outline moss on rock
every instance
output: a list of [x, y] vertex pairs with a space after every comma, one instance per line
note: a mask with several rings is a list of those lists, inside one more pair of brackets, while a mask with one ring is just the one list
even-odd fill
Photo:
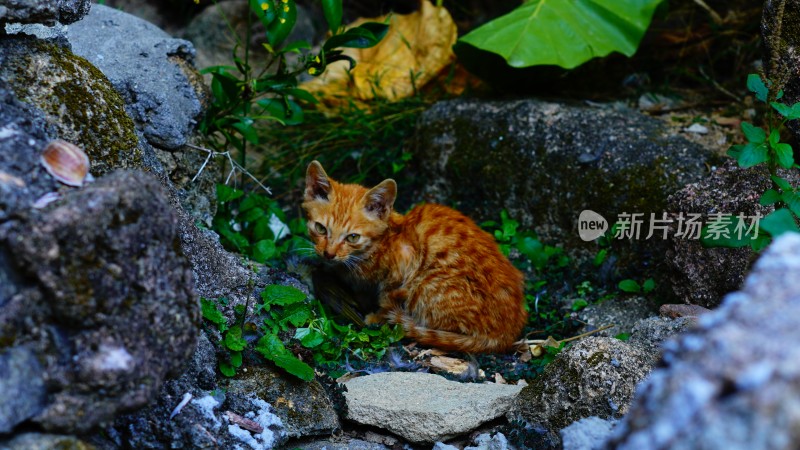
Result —
[[83, 58], [75, 55], [69, 50], [54, 43], [25, 37], [11, 37], [0, 41], [0, 52], [6, 55], [0, 68], [0, 79], [6, 81], [19, 99], [34, 106], [42, 111], [48, 123], [54, 127], [59, 138], [72, 142], [84, 149], [91, 160], [93, 175], [101, 175], [115, 168], [142, 168], [142, 155], [132, 119], [126, 113], [123, 100], [100, 71]]

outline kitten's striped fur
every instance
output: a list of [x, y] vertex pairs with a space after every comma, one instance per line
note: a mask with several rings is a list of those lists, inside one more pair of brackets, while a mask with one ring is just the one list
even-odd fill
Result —
[[500, 252], [493, 238], [464, 215], [448, 207], [432, 204], [415, 207], [405, 216], [393, 211], [397, 188], [394, 180], [389, 179], [370, 189], [358, 185], [338, 183], [327, 176], [319, 163], [315, 161], [308, 166], [303, 207], [307, 215], [309, 234], [319, 255], [349, 268], [354, 276], [379, 284], [379, 310], [367, 316], [366, 323], [397, 323], [403, 326], [406, 335], [421, 344], [449, 351], [478, 352], [499, 352], [511, 350], [528, 319], [523, 305], [523, 276]]

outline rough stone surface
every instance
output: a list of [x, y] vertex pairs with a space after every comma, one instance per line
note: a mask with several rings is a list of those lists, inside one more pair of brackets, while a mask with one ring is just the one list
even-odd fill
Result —
[[375, 426], [388, 430], [414, 443], [435, 443], [471, 431], [483, 423], [505, 414], [522, 387], [510, 385], [460, 383], [447, 380], [437, 375], [424, 373], [386, 372], [356, 378], [347, 382], [345, 395], [348, 409], [348, 419], [363, 424]]
[[93, 184], [67, 193], [62, 200], [46, 209], [18, 212], [13, 219], [0, 224], [0, 247], [5, 255], [12, 255], [0, 269], [13, 272], [9, 278], [25, 281], [14, 288], [11, 296], [0, 299], [0, 348], [28, 346], [42, 363], [48, 397], [47, 406], [32, 419], [45, 429], [66, 432], [84, 432], [122, 411], [143, 406], [154, 396], [166, 375], [178, 371], [193, 349], [200, 317], [189, 267], [180, 249], [176, 218], [158, 182], [152, 177], [141, 173], [115, 172]]
[[227, 385], [227, 392], [231, 395], [254, 395], [276, 407], [276, 414], [280, 417], [289, 437], [302, 437], [318, 435], [329, 435], [340, 428], [339, 420], [335, 410], [323, 387], [315, 380], [307, 382], [296, 379], [289, 379], [280, 373], [265, 367], [250, 367], [246, 373], [241, 374]]
[[800, 311], [800, 234], [785, 234], [775, 241], [755, 264], [741, 291], [728, 295], [718, 310], [700, 317], [695, 330], [667, 343], [661, 364], [640, 388], [628, 415], [619, 425], [607, 449], [636, 450], [664, 449], [677, 450], [700, 448], [734, 450], [794, 448], [800, 440], [800, 351], [796, 343], [800, 338], [797, 320]]
[[606, 300], [598, 304], [591, 304], [575, 314], [578, 319], [587, 324], [578, 333], [587, 332], [611, 324], [616, 326], [599, 332], [594, 335], [612, 337], [622, 333], [630, 334], [634, 326], [638, 321], [652, 316], [657, 313], [656, 303], [652, 300], [644, 297], [624, 295]]
[[[698, 239], [675, 238], [671, 232], [666, 259], [672, 288], [677, 296], [686, 303], [712, 308], [720, 303], [724, 295], [741, 287], [746, 272], [755, 257], [754, 253], [749, 247], [739, 248], [705, 248]], [[702, 221], [706, 222], [710, 213], [742, 214], [749, 216], [760, 214], [766, 217], [774, 208], [761, 206], [757, 201], [764, 192], [772, 186], [766, 169], [762, 166], [746, 169], [737, 167], [735, 162], [729, 161], [716, 170], [705, 180], [687, 186], [669, 198], [668, 210], [675, 218], [679, 214], [702, 214]], [[786, 173], [787, 178], [796, 184], [797, 176]]]
[[541, 432], [537, 448], [558, 448], [560, 444], [559, 431], [575, 421], [586, 417], [597, 416], [601, 418], [619, 418], [627, 413], [634, 394], [636, 384], [647, 376], [651, 369], [649, 356], [642, 350], [617, 339], [605, 337], [588, 337], [560, 353], [530, 385], [524, 388], [516, 400], [512, 418], [521, 418]]
[[0, 6], [0, 26], [7, 23], [39, 23], [47, 25], [53, 25], [57, 22], [68, 24], [79, 20], [89, 12], [91, 5], [91, 0], [12, 0], [3, 2]]
[[318, 440], [299, 444], [292, 448], [299, 448], [303, 450], [386, 450], [390, 448], [384, 445], [357, 439], [343, 439], [339, 440], [331, 439], [326, 439], [324, 440]]
[[0, 39], [0, 79], [7, 83], [7, 87], [20, 101], [30, 104], [42, 114], [52, 132], [52, 137], [63, 139], [79, 146], [87, 153], [91, 162], [91, 173], [96, 177], [116, 168], [128, 168], [143, 167], [143, 158], [133, 122], [125, 111], [123, 100], [100, 71], [84, 59], [73, 54], [66, 48], [30, 37], [15, 36]]
[[64, 450], [94, 450], [95, 447], [73, 436], [36, 433], [31, 432], [18, 435], [10, 439], [4, 441], [0, 440], [0, 448], [4, 450], [51, 450], [55, 449]]
[[563, 445], [563, 450], [598, 450], [602, 448], [605, 442], [610, 435], [617, 421], [613, 420], [603, 419], [594, 416], [578, 420], [560, 431]]
[[645, 351], [649, 357], [650, 365], [654, 366], [660, 358], [662, 349], [662, 345], [666, 340], [686, 331], [691, 329], [696, 323], [697, 319], [693, 317], [684, 317], [673, 319], [658, 317], [652, 317], [640, 321], [634, 326], [628, 343], [632, 345], [637, 346]]
[[6, 393], [0, 404], [0, 434], [10, 432], [15, 426], [39, 413], [46, 406], [46, 390], [42, 373], [42, 368], [35, 355], [28, 347], [20, 346], [0, 352], [0, 392]]
[[[781, 101], [789, 105], [793, 105], [800, 100], [800, 53], [796, 50], [800, 44], [800, 0], [766, 0], [763, 7], [761, 26], [761, 32], [764, 57], [764, 71], [767, 78], [774, 83], [776, 93], [778, 89], [784, 90], [784, 96]], [[794, 121], [789, 121], [786, 125], [794, 133], [795, 139], [800, 138], [800, 126]]]
[[[534, 228], [545, 241], [555, 242], [571, 253], [583, 250], [585, 259], [597, 253], [595, 242], [585, 243], [578, 238], [577, 220], [581, 210], [592, 209], [612, 224], [621, 213], [642, 213], [648, 221], [650, 212], [660, 216], [665, 210], [667, 197], [688, 183], [700, 180], [706, 172], [705, 164], [714, 160], [724, 150], [704, 148], [667, 129], [663, 123], [633, 110], [609, 107], [582, 107], [531, 100], [505, 101], [454, 100], [437, 103], [422, 115], [418, 123], [414, 147], [414, 163], [426, 185], [421, 188], [427, 200], [451, 204], [478, 220], [497, 220], [498, 211], [505, 209], [525, 226]], [[645, 226], [639, 239], [612, 240], [613, 249], [620, 257], [618, 268], [623, 272], [636, 272], [663, 261], [664, 240], [645, 238], [649, 232]]]
[[126, 110], [142, 130], [150, 143], [158, 147], [175, 149], [186, 143], [186, 138], [196, 126], [207, 101], [207, 96], [200, 74], [193, 68], [194, 48], [190, 42], [173, 38], [155, 26], [130, 14], [101, 5], [95, 5], [89, 15], [69, 28], [68, 37], [74, 53], [85, 58], [103, 72], [125, 101]]

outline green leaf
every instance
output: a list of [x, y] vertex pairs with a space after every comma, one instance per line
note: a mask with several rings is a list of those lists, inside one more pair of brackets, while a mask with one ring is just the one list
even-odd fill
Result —
[[276, 18], [271, 22], [267, 28], [267, 39], [271, 46], [276, 47], [282, 43], [288, 36], [294, 27], [297, 19], [297, 7], [294, 0], [283, 0], [277, 4], [277, 9]]
[[242, 358], [242, 352], [240, 351], [232, 351], [230, 354], [230, 363], [233, 367], [237, 368], [241, 367], [243, 361]]
[[792, 186], [791, 185], [788, 181], [780, 177], [775, 175], [771, 175], [770, 177], [773, 182], [782, 190], [785, 191], [789, 191], [793, 190]]
[[297, 328], [295, 334], [294, 338], [300, 340], [301, 344], [307, 348], [312, 348], [316, 347], [324, 341], [324, 336], [321, 334], [309, 328]]
[[600, 266], [604, 262], [606, 258], [608, 253], [608, 249], [602, 249], [600, 250], [599, 250], [595, 257], [593, 261], [593, 265], [596, 266]]
[[235, 376], [236, 372], [236, 369], [228, 362], [224, 361], [220, 361], [219, 363], [219, 367], [220, 371], [223, 375], [227, 377], [231, 377]]
[[747, 89], [754, 93], [757, 99], [763, 102], [766, 102], [768, 94], [768, 89], [759, 75], [755, 74], [749, 74], [747, 80]]
[[584, 308], [588, 305], [588, 302], [584, 299], [578, 299], [573, 302], [571, 307], [572, 311], [578, 311]]
[[308, 323], [314, 316], [310, 309], [309, 305], [302, 303], [298, 303], [287, 306], [283, 313], [283, 316], [280, 322], [284, 327], [286, 323], [290, 323], [295, 327], [299, 327]]
[[276, 255], [277, 251], [274, 241], [270, 240], [260, 240], [253, 246], [252, 253], [252, 259], [257, 262], [262, 264]]
[[201, 303], [201, 310], [203, 318], [217, 325], [221, 325], [226, 323], [226, 319], [222, 313], [218, 309], [215, 302], [211, 300], [201, 297], [200, 301]]
[[776, 210], [765, 217], [760, 222], [760, 227], [769, 233], [772, 237], [776, 237], [786, 232], [800, 232], [800, 229], [797, 224], [794, 216], [787, 207]]
[[293, 96], [295, 99], [313, 104], [318, 104], [319, 100], [315, 96], [309, 92], [303, 89], [289, 89], [284, 91], [285, 94]]
[[254, 126], [254, 122], [253, 118], [247, 117], [242, 117], [239, 122], [232, 123], [231, 126], [235, 129], [240, 132], [245, 139], [252, 144], [258, 144], [259, 140], [258, 134]]
[[755, 126], [747, 122], [741, 122], [741, 128], [743, 133], [749, 142], [753, 143], [758, 144], [765, 142], [766, 138], [766, 134], [764, 129]]
[[269, 226], [269, 218], [265, 216], [256, 222], [252, 230], [252, 239], [257, 242], [263, 240], [267, 240], [274, 241], [274, 234]]
[[800, 216], [800, 194], [795, 191], [786, 191], [782, 193], [781, 198], [789, 209], [796, 215]]
[[570, 69], [596, 57], [602, 57], [616, 51], [631, 57], [635, 53], [642, 37], [649, 25], [655, 10], [661, 0], [529, 0], [508, 14], [491, 21], [462, 37], [460, 41], [486, 51], [498, 54], [504, 58], [510, 66], [519, 68], [537, 65], [555, 65]]
[[770, 104], [778, 113], [787, 118], [792, 115], [792, 108], [789, 106], [782, 103], [774, 102], [770, 102]]
[[614, 336], [614, 337], [619, 340], [624, 341], [628, 341], [630, 338], [630, 334], [628, 333], [620, 333]]
[[287, 351], [286, 353], [276, 355], [273, 360], [275, 364], [285, 370], [289, 373], [304, 381], [313, 381], [315, 374], [314, 369]]
[[237, 351], [245, 350], [247, 343], [242, 337], [242, 327], [237, 325], [230, 328], [227, 332], [223, 341], [223, 345], [230, 350]]
[[255, 350], [266, 358], [272, 361], [278, 366], [295, 376], [306, 381], [311, 381], [314, 377], [314, 372], [312, 368], [298, 359], [288, 351], [278, 337], [274, 335], [268, 334], [261, 337], [255, 346]]
[[775, 151], [778, 161], [778, 165], [786, 169], [791, 168], [794, 163], [793, 153], [793, 149], [789, 144], [783, 143], [778, 143], [773, 146], [773, 150]]
[[330, 30], [334, 34], [336, 34], [342, 22], [342, 0], [321, 0], [323, 13]]
[[341, 34], [332, 36], [323, 44], [323, 50], [327, 52], [335, 48], [369, 48], [375, 46], [385, 35], [389, 28], [388, 24], [373, 22], [367, 22], [357, 27], [351, 28]]
[[781, 200], [781, 196], [780, 193], [773, 189], [769, 189], [760, 197], [759, 202], [761, 205], [766, 206], [773, 204]]
[[216, 187], [217, 200], [222, 203], [230, 202], [231, 201], [237, 199], [243, 195], [245, 195], [243, 191], [230, 187], [224, 184], [217, 184]]
[[284, 306], [305, 300], [306, 296], [303, 292], [296, 288], [290, 286], [272, 285], [267, 285], [260, 295], [266, 304]]
[[642, 289], [644, 293], [648, 293], [654, 290], [655, 288], [655, 281], [651, 278], [647, 278], [649, 279], [645, 280], [642, 286]]
[[637, 281], [631, 279], [627, 279], [619, 282], [618, 286], [621, 291], [631, 293], [637, 293], [641, 292], [641, 287]]
[[749, 143], [742, 147], [741, 152], [737, 158], [739, 165], [743, 168], [748, 168], [766, 162], [769, 158], [767, 145], [763, 143], [759, 144]]

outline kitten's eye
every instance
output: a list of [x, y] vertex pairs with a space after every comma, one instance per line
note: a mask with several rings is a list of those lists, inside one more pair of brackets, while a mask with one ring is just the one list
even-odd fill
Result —
[[360, 239], [360, 235], [358, 234], [352, 233], [354, 234], [351, 234], [346, 237], [346, 241], [350, 243], [355, 243]]
[[315, 222], [314, 226], [316, 232], [323, 235], [327, 234], [327, 230], [326, 229], [323, 225], [318, 222]]

